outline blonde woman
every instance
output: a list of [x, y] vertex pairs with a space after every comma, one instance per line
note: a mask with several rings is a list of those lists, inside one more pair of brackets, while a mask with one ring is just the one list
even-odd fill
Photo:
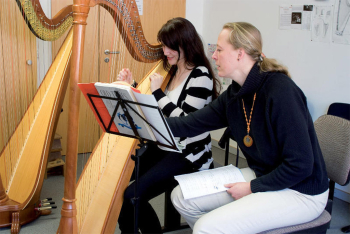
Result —
[[180, 186], [176, 187], [172, 193], [172, 201], [175, 207], [186, 220], [193, 229], [193, 233], [257, 233], [267, 230], [307, 222], [312, 220], [319, 216], [324, 209], [328, 198], [328, 181], [325, 165], [314, 128], [312, 119], [309, 113], [305, 96], [298, 86], [292, 81], [286, 68], [278, 64], [275, 60], [263, 56], [261, 37], [259, 30], [249, 23], [241, 22], [225, 24], [218, 38], [216, 50], [212, 57], [215, 61], [219, 72], [219, 76], [232, 79], [233, 83], [227, 90], [208, 106], [185, 117], [167, 119], [169, 125], [176, 137], [187, 137], [220, 128], [229, 127], [234, 138], [246, 157], [249, 167], [241, 170], [246, 182], [226, 184], [228, 190], [217, 194], [184, 200]]

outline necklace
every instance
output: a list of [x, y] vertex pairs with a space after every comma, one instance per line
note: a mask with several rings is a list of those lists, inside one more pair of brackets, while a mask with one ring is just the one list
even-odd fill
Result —
[[251, 136], [249, 136], [250, 128], [250, 126], [252, 115], [253, 110], [256, 97], [256, 92], [254, 95], [252, 107], [250, 113], [249, 122], [248, 120], [246, 112], [243, 97], [242, 100], [243, 108], [247, 125], [247, 135], [243, 138], [243, 142], [245, 146], [250, 147], [252, 146], [253, 142], [253, 140]]

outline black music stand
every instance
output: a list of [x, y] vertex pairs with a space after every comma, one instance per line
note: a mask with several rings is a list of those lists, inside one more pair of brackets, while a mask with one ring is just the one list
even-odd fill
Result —
[[[168, 126], [165, 121], [165, 119], [159, 107], [122, 99], [120, 94], [115, 90], [116, 98], [106, 96], [87, 94], [88, 97], [96, 113], [106, 132], [109, 133], [137, 139], [141, 143], [137, 145], [141, 148], [136, 149], [136, 154], [130, 156], [135, 162], [135, 189], [134, 198], [131, 199], [131, 201], [134, 206], [134, 232], [138, 234], [138, 207], [139, 203], [138, 190], [139, 164], [140, 164], [139, 157], [143, 155], [147, 148], [145, 141], [150, 141], [152, 140], [141, 138], [138, 132], [134, 122], [128, 110], [130, 110], [138, 115], [144, 122], [158, 133], [169, 145], [167, 145], [158, 141], [152, 141], [161, 146], [176, 150], [178, 150], [177, 146]], [[162, 119], [168, 133], [171, 139], [166, 138], [158, 129], [151, 124], [133, 108], [130, 104], [134, 104], [151, 108], [157, 109]], [[93, 98], [107, 99], [117, 101], [116, 105], [108, 125], [106, 125], [102, 119], [98, 109], [94, 103]], [[129, 123], [134, 135], [130, 135], [118, 132], [111, 131], [111, 127], [113, 123], [120, 105]]]

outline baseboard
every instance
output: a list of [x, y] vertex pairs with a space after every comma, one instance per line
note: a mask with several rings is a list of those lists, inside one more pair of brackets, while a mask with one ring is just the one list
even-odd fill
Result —
[[335, 197], [344, 201], [348, 203], [350, 203], [350, 194], [341, 190], [340, 190], [336, 188], [335, 187], [334, 193], [334, 197]]

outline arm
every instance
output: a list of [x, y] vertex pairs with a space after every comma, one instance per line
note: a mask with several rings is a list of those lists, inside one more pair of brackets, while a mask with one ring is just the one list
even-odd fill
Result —
[[226, 91], [215, 100], [205, 107], [197, 111], [191, 113], [186, 116], [167, 118], [167, 122], [175, 137], [193, 137], [200, 134], [213, 130], [219, 129], [227, 126], [228, 124], [226, 116]]

